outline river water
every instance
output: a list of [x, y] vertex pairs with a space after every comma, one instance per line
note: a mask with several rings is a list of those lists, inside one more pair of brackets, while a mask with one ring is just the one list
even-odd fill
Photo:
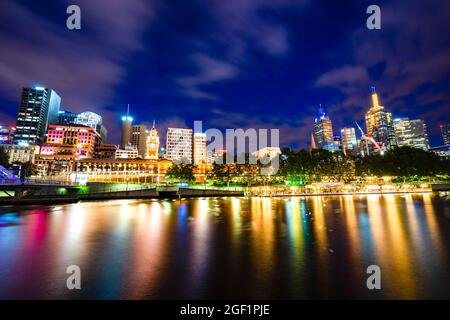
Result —
[[[450, 299], [450, 203], [448, 194], [422, 194], [268, 198], [225, 197], [172, 200], [120, 200], [49, 206], [0, 207], [0, 298], [63, 299], [288, 299], [330, 298], [359, 299]], [[68, 290], [66, 268], [71, 265], [78, 265], [81, 271], [81, 290]], [[381, 290], [368, 290], [366, 281], [369, 276], [366, 269], [371, 265], [379, 265], [381, 273]]]

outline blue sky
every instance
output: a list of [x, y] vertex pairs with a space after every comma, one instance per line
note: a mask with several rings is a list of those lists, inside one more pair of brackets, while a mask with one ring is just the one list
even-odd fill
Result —
[[[205, 128], [279, 128], [281, 144], [296, 148], [307, 146], [318, 104], [322, 104], [333, 121], [335, 135], [344, 126], [352, 125], [356, 121], [363, 123], [363, 116], [369, 105], [370, 85], [376, 84], [383, 104], [396, 117], [421, 117], [427, 121], [432, 145], [442, 144], [438, 124], [449, 121], [450, 101], [450, 2], [437, 0], [383, 1], [252, 0], [166, 1], [139, 0], [55, 1], [6, 1], [2, 2], [0, 13], [0, 124], [14, 124], [21, 87], [38, 84], [53, 88], [61, 95], [63, 107], [68, 110], [97, 112], [104, 116], [111, 142], [119, 142], [120, 118], [129, 102], [136, 123], [152, 123], [153, 118], [162, 134], [168, 126], [193, 126], [193, 120], [202, 120]], [[67, 31], [65, 9], [70, 4], [79, 4], [82, 15], [82, 30]], [[371, 4], [380, 5], [382, 14], [382, 30], [366, 29], [366, 7]]]

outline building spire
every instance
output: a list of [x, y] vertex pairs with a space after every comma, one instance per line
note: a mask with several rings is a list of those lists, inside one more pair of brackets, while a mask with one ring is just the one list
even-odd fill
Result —
[[313, 133], [311, 133], [311, 140], [310, 151], [314, 149], [318, 149], [317, 148], [314, 137]]
[[128, 104], [127, 109], [127, 121], [129, 117], [130, 104]]
[[155, 126], [155, 120], [153, 120], [153, 125], [152, 127], [154, 130]]
[[380, 106], [379, 103], [378, 95], [376, 91], [376, 88], [373, 84], [371, 87], [372, 95], [371, 93], [372, 99], [372, 107], [374, 108], [378, 108]]
[[325, 112], [322, 106], [322, 104], [319, 104], [319, 119], [321, 119], [325, 117]]

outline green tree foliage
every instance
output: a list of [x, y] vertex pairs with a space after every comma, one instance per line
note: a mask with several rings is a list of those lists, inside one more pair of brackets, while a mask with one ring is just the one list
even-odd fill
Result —
[[441, 159], [434, 153], [410, 147], [399, 147], [388, 151], [383, 155], [376, 154], [364, 157], [360, 156], [345, 155], [341, 152], [332, 153], [326, 150], [317, 149], [309, 151], [303, 150], [296, 152], [288, 148], [283, 148], [281, 158], [279, 175], [286, 177], [288, 179], [303, 179], [310, 182], [318, 181], [322, 181], [325, 177], [329, 180], [348, 182], [353, 180], [358, 176], [362, 177], [373, 176], [379, 177], [386, 176], [390, 176], [397, 177], [404, 181], [419, 177], [432, 177], [438, 175], [449, 176], [450, 161]]
[[177, 164], [179, 165], [174, 165], [167, 171], [166, 176], [170, 182], [190, 182], [195, 181], [195, 177], [193, 173], [194, 166], [190, 164]]

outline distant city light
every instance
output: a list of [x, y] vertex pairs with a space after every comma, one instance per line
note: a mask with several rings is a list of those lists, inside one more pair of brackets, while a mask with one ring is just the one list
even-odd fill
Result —
[[45, 89], [45, 87], [38, 86], [34, 86], [34, 89], [38, 91], [44, 91]]
[[129, 116], [128, 117], [124, 116], [122, 117], [122, 121], [127, 121], [125, 120], [132, 121], [133, 121], [133, 118]]

